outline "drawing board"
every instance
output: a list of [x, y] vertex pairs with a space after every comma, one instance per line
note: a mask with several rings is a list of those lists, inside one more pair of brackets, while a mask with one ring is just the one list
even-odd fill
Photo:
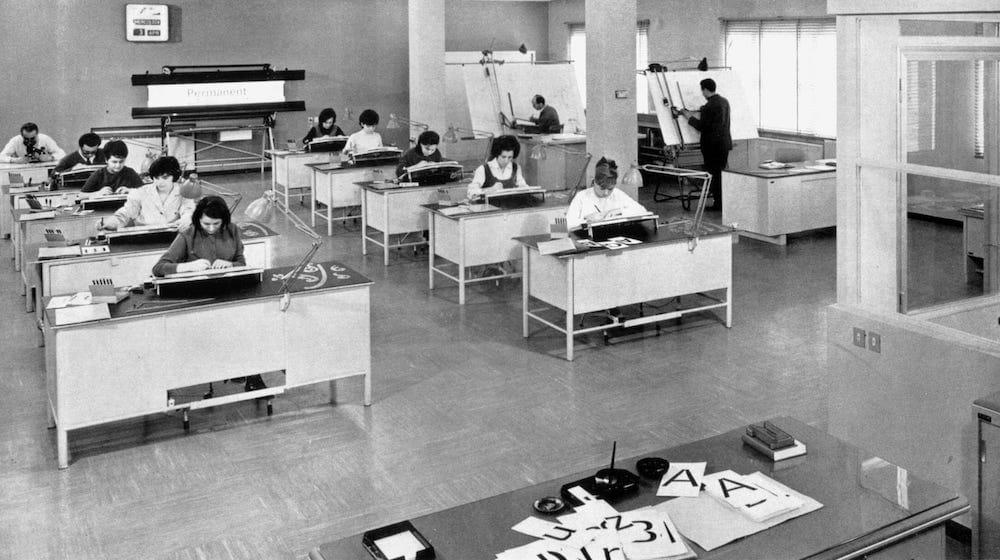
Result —
[[685, 108], [695, 111], [707, 102], [701, 92], [700, 81], [711, 77], [717, 84], [717, 92], [729, 101], [731, 111], [730, 118], [730, 129], [733, 140], [757, 138], [757, 114], [750, 106], [742, 90], [741, 83], [735, 73], [727, 69], [718, 69], [705, 71], [687, 71], [645, 72], [650, 93], [666, 146], [697, 144], [700, 138], [700, 133], [688, 124], [688, 120], [683, 117], [673, 118], [669, 107], [671, 103], [679, 109]]

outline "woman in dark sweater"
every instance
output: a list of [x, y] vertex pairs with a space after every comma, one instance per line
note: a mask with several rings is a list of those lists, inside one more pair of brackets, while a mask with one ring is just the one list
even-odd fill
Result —
[[192, 226], [179, 232], [168, 250], [153, 267], [153, 275], [160, 277], [178, 272], [187, 272], [226, 268], [246, 265], [242, 243], [237, 226], [231, 223], [230, 212], [224, 200], [217, 196], [206, 196], [198, 202], [192, 214]]
[[335, 124], [336, 120], [336, 113], [334, 109], [330, 108], [325, 108], [320, 112], [315, 125], [307, 133], [303, 140], [303, 144], [309, 144], [313, 139], [323, 137], [344, 136], [343, 130]]

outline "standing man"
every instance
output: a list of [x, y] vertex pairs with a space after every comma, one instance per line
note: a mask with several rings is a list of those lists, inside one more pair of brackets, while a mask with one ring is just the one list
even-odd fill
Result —
[[733, 146], [730, 128], [730, 106], [728, 101], [716, 92], [716, 82], [710, 78], [700, 81], [701, 92], [707, 101], [697, 112], [701, 116], [695, 116], [695, 112], [682, 108], [681, 113], [688, 118], [689, 124], [701, 133], [700, 146], [703, 157], [705, 170], [711, 174], [710, 192], [715, 203], [707, 210], [722, 211], [722, 172], [727, 166], [729, 152]]
[[552, 133], [559, 133], [562, 129], [557, 111], [552, 107], [547, 105], [544, 97], [536, 93], [532, 99], [532, 105], [535, 110], [540, 112], [537, 117], [531, 116], [529, 120], [534, 123], [541, 134]]
[[31, 163], [52, 161], [60, 159], [67, 154], [60, 148], [52, 138], [39, 132], [37, 124], [29, 122], [22, 125], [19, 135], [11, 138], [0, 153], [0, 162], [9, 163]]

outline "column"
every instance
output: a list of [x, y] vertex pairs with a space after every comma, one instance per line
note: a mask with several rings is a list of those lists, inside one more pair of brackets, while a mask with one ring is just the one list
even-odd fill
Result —
[[446, 108], [442, 100], [444, 95], [445, 73], [444, 55], [445, 51], [445, 0], [410, 0], [408, 4], [409, 54], [409, 114], [404, 116], [412, 120], [428, 124], [433, 129], [443, 134], [446, 127]]

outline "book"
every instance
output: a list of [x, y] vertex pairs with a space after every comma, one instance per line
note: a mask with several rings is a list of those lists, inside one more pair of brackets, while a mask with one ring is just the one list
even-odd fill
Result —
[[64, 246], [62, 247], [40, 247], [38, 250], [38, 259], [42, 260], [80, 256], [81, 254], [81, 250], [80, 246]]
[[744, 443], [775, 462], [807, 454], [806, 445], [796, 439], [793, 445], [779, 449], [771, 449], [766, 445], [754, 438], [744, 433], [742, 436]]
[[56, 210], [47, 210], [24, 212], [17, 217], [18, 221], [28, 221], [46, 219], [54, 218], [56, 215]]
[[90, 292], [79, 292], [73, 295], [52, 297], [49, 301], [47, 307], [56, 326], [73, 324], [110, 318], [110, 309], [107, 303], [93, 303]]

